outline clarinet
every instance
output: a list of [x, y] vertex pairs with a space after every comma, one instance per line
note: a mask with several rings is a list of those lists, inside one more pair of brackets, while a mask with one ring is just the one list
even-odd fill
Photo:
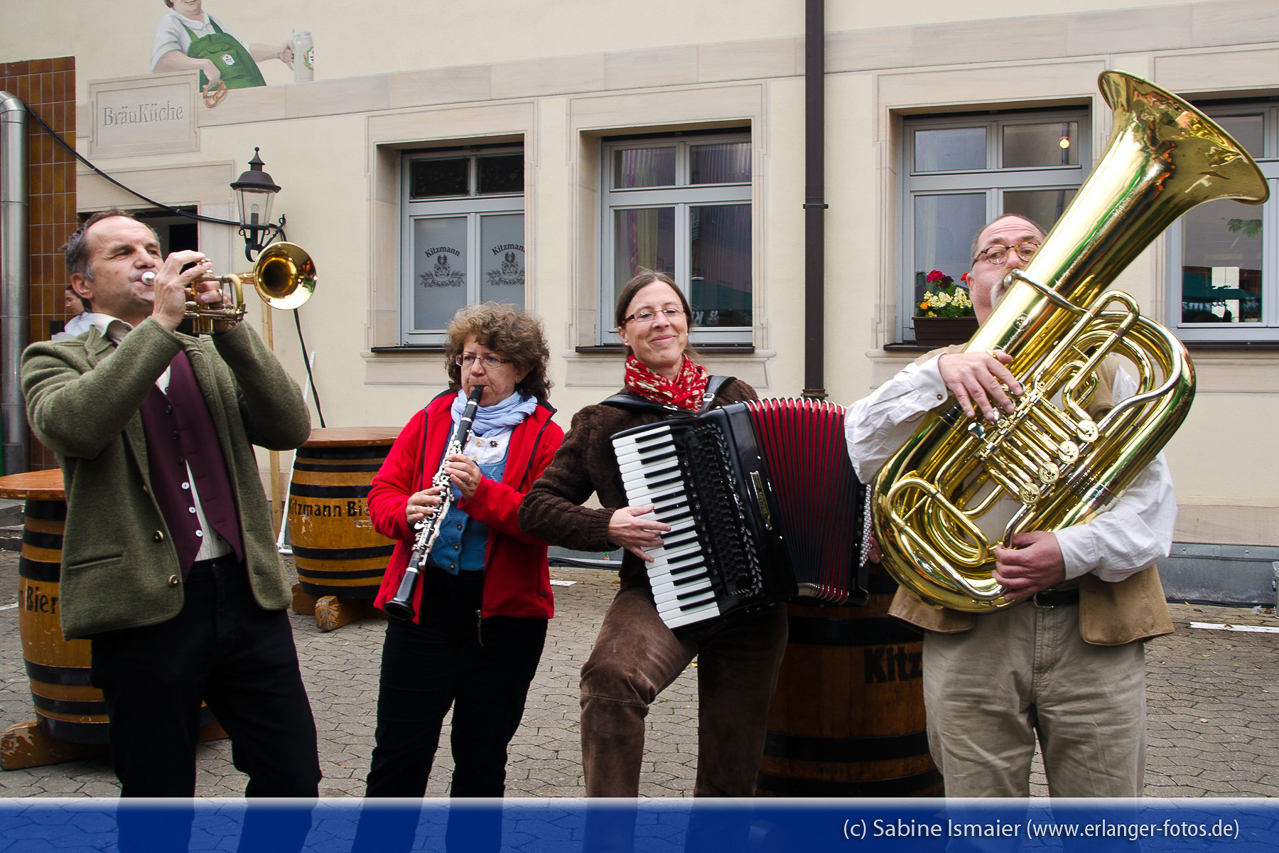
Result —
[[[441, 487], [441, 503], [432, 514], [415, 523], [416, 534], [413, 549], [403, 578], [394, 597], [383, 606], [383, 611], [393, 618], [406, 621], [413, 619], [416, 614], [412, 604], [412, 596], [423, 567], [434, 543], [438, 537], [443, 520], [451, 508], [454, 501], [453, 489], [443, 463], [432, 480], [432, 485]], [[451, 455], [462, 453], [484, 388], [478, 387], [472, 391], [455, 432], [445, 450], [444, 455], [445, 461]]]

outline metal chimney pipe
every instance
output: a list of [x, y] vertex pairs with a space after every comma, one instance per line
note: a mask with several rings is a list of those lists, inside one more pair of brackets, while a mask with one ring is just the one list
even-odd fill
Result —
[[3, 425], [3, 470], [5, 474], [25, 472], [28, 468], [29, 446], [19, 372], [22, 353], [27, 343], [28, 312], [27, 300], [30, 284], [30, 202], [27, 106], [19, 99], [6, 91], [0, 91], [0, 342], [0, 421]]

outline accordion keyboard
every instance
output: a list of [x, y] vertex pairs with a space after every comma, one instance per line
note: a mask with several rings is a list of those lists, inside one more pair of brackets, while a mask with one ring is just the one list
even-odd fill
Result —
[[656, 508], [646, 516], [671, 525], [672, 529], [663, 534], [663, 546], [647, 552], [654, 560], [646, 565], [658, 613], [669, 627], [674, 628], [715, 617], [720, 614], [705, 552], [701, 543], [694, 509], [669, 425], [664, 425], [637, 435], [615, 437], [613, 445], [631, 507], [654, 504]]

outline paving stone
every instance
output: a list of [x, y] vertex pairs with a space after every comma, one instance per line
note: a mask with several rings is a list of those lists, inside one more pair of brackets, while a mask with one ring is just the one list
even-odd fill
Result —
[[[1275, 661], [1279, 659], [1279, 635], [1191, 629], [1190, 622], [1278, 626], [1274, 613], [1201, 605], [1172, 604], [1177, 633], [1147, 643], [1148, 760], [1146, 794], [1161, 797], [1279, 797], [1279, 778], [1272, 759], [1274, 743], [1279, 742], [1279, 687], [1274, 684]], [[529, 693], [525, 719], [510, 746], [508, 795], [555, 798], [583, 796], [577, 678], [608, 604], [618, 589], [615, 572], [594, 569], [556, 568], [555, 578], [577, 581], [570, 587], [555, 586], [557, 615], [550, 625], [543, 659]], [[322, 796], [341, 798], [361, 796], [372, 747], [379, 663], [385, 622], [370, 618], [326, 634], [319, 632], [312, 617], [291, 614], [295, 640], [321, 743]], [[645, 773], [640, 781], [642, 797], [686, 797], [692, 794], [697, 748], [697, 666], [689, 666], [654, 704], [647, 722]], [[0, 773], [0, 797], [115, 797], [119, 790], [108, 761], [100, 758]], [[15, 609], [0, 611], [0, 726], [34, 720]], [[221, 741], [200, 745], [196, 788], [200, 796], [241, 797], [246, 778], [232, 767], [230, 743]], [[448, 752], [449, 723], [447, 719], [427, 790], [430, 796], [447, 796], [452, 765]], [[0, 551], [0, 588], [16, 589], [17, 553]], [[1046, 781], [1037, 755], [1032, 775], [1032, 795], [1047, 796]], [[334, 836], [332, 850], [343, 849], [343, 837]], [[662, 839], [662, 827], [644, 829]]]

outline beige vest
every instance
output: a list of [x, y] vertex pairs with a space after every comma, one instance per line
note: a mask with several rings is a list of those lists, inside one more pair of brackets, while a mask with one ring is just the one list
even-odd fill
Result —
[[[1080, 599], [1080, 634], [1085, 643], [1104, 646], [1114, 646], [1173, 632], [1173, 626], [1156, 566], [1152, 565], [1117, 583], [1107, 583], [1090, 574], [1079, 577]], [[942, 633], [961, 633], [972, 629], [980, 615], [927, 604], [904, 587], [900, 586], [888, 611], [891, 615], [922, 629]], [[1098, 373], [1099, 383], [1088, 412], [1098, 419], [1113, 407], [1112, 386], [1118, 364], [1115, 359], [1106, 359]], [[943, 351], [939, 350], [923, 355], [917, 362], [922, 363]], [[952, 346], [944, 352], [960, 352], [963, 346]]]

